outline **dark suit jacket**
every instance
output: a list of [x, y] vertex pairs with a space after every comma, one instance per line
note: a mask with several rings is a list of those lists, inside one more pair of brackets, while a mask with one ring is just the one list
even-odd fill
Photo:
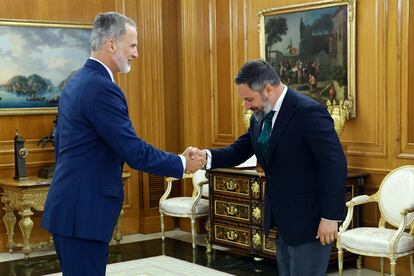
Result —
[[108, 73], [101, 64], [93, 60], [89, 59], [81, 70], [70, 79], [59, 100], [59, 111], [55, 137], [55, 145], [56, 163], [55, 174], [47, 198], [42, 220], [42, 226], [52, 233], [66, 236], [105, 241], [109, 241], [123, 203], [122, 167], [125, 161], [132, 168], [154, 174], [181, 178], [183, 174], [183, 166], [179, 156], [158, 150], [137, 137], [129, 117], [125, 96], [116, 83], [112, 82]]
[[288, 89], [271, 134], [270, 143], [270, 156], [268, 164], [265, 163], [259, 151], [257, 140], [262, 126], [262, 122], [257, 122], [252, 116], [249, 130], [230, 146], [220, 149], [211, 149], [212, 155], [212, 168], [227, 167], [234, 166], [243, 162], [254, 153], [257, 157], [266, 174], [266, 181], [264, 209], [264, 220], [266, 235], [271, 227], [276, 226], [279, 233], [287, 244], [295, 246], [315, 240], [320, 219], [342, 220], [344, 213], [345, 190], [347, 170], [346, 160], [331, 117], [325, 108], [315, 101], [292, 90]]

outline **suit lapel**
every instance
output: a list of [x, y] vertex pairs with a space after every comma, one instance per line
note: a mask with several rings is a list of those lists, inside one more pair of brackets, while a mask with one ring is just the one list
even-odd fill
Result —
[[269, 143], [270, 144], [269, 153], [269, 157], [271, 157], [278, 141], [282, 134], [285, 130], [288, 125], [291, 118], [296, 110], [296, 103], [297, 99], [294, 95], [292, 90], [288, 89], [284, 99], [278, 115], [272, 130], [272, 132]]

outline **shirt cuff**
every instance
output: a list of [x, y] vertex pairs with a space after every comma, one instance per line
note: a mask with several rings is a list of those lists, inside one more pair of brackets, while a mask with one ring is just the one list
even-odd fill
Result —
[[206, 169], [210, 169], [211, 167], [212, 159], [212, 155], [210, 150], [206, 149], [203, 150], [206, 152], [207, 160], [205, 167]]
[[336, 222], [341, 222], [341, 220], [333, 220], [322, 218], [320, 219], [322, 220]]
[[182, 155], [178, 155], [181, 159], [183, 167], [183, 174], [184, 176], [186, 165], [186, 160], [184, 156]]

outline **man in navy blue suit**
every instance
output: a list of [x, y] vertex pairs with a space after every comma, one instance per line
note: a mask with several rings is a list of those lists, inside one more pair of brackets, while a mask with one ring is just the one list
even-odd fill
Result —
[[108, 254], [108, 245], [123, 203], [122, 169], [125, 162], [132, 168], [154, 174], [181, 178], [184, 172], [194, 172], [205, 164], [205, 159], [189, 158], [189, 148], [181, 156], [162, 151], [148, 144], [137, 136], [130, 120], [125, 96], [114, 80], [113, 74], [119, 72], [128, 73], [131, 61], [138, 57], [137, 46], [137, 34], [135, 22], [120, 13], [110, 12], [96, 15], [91, 36], [91, 46], [92, 52], [84, 67], [69, 80], [59, 100], [59, 110], [55, 136], [55, 147], [56, 169], [48, 194], [42, 220], [42, 226], [52, 234], [64, 276], [104, 275]]
[[294, 91], [281, 82], [273, 67], [263, 60], [256, 60], [245, 63], [235, 80], [240, 98], [244, 101], [245, 108], [253, 111], [249, 130], [232, 144], [224, 148], [218, 149], [200, 150], [193, 148], [190, 155], [207, 159], [207, 168], [231, 167], [239, 164], [255, 154], [259, 163], [264, 170], [266, 178], [266, 184], [264, 204], [264, 220], [266, 235], [271, 227], [276, 226], [278, 235], [276, 243], [278, 271], [280, 276], [313, 276], [325, 275], [333, 243], [337, 236], [338, 224], [343, 218], [347, 169], [346, 160], [331, 117], [325, 108], [315, 101]]

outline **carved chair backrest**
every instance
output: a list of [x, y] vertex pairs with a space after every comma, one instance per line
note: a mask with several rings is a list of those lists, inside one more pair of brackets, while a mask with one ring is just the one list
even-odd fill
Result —
[[[395, 169], [388, 174], [383, 180], [378, 191], [378, 203], [382, 218], [384, 220], [395, 227], [398, 227], [402, 219], [401, 210], [410, 206], [414, 206], [414, 165], [407, 165]], [[405, 228], [409, 227], [413, 228], [414, 217], [414, 213], [408, 213]]]

